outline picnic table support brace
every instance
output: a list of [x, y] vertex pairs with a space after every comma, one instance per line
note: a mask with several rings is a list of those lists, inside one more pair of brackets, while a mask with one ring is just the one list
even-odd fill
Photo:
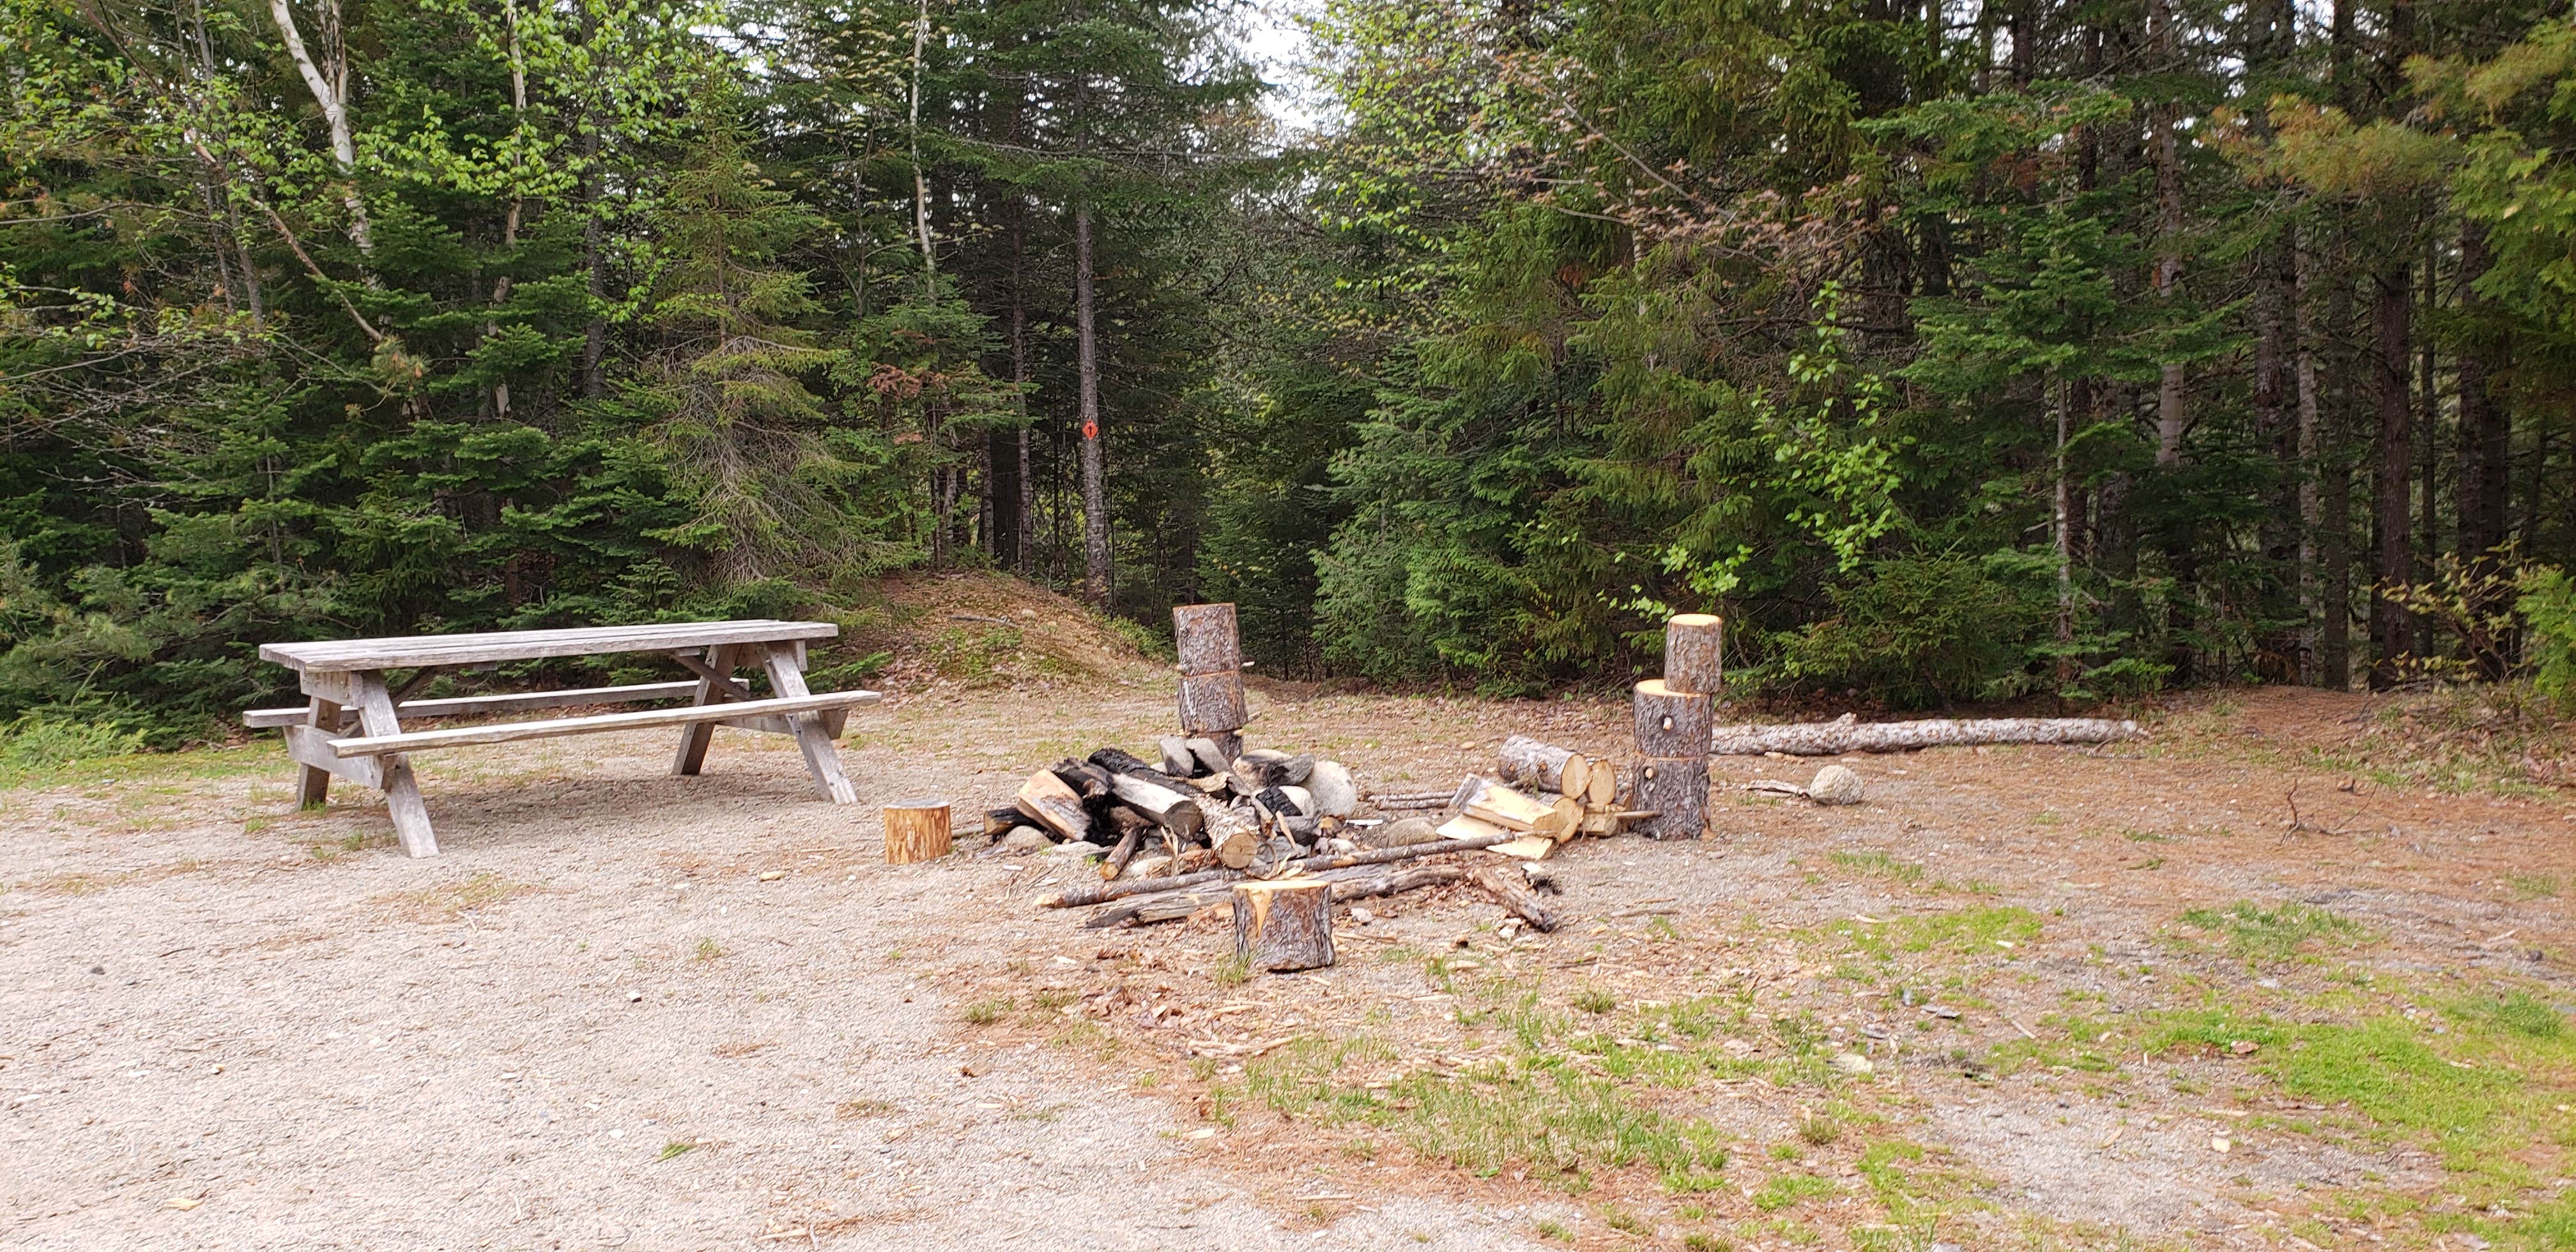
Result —
[[[301, 763], [298, 770], [298, 802], [301, 809], [322, 808], [327, 802], [327, 795], [331, 774], [329, 770]], [[341, 705], [315, 696], [308, 701], [309, 724], [323, 734], [336, 734], [341, 720]]]
[[[697, 706], [733, 700], [732, 689], [740, 686], [730, 677], [740, 658], [740, 649], [734, 645], [719, 645], [708, 649], [703, 665], [683, 662], [685, 667], [701, 675], [692, 703]], [[714, 731], [712, 723], [697, 723], [682, 728], [673, 770], [674, 776], [693, 776], [699, 774]]]
[[[833, 742], [817, 713], [795, 713], [787, 716], [810, 775], [835, 804], [857, 804], [854, 786], [843, 771]], [[810, 694], [801, 671], [799, 650], [793, 643], [773, 643], [767, 650], [766, 667], [773, 696], [800, 697]]]
[[[425, 805], [409, 762], [402, 754], [389, 754], [381, 758], [382, 786], [398, 840], [408, 855], [418, 859], [439, 853]], [[402, 733], [393, 701], [379, 671], [356, 671], [349, 674], [349, 684], [365, 735], [380, 736]]]

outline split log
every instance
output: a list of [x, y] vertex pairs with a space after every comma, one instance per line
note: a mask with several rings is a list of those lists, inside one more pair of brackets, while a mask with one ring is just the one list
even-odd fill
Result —
[[1639, 829], [1650, 838], [1678, 840], [1699, 838], [1705, 829], [1709, 790], [1709, 770], [1704, 757], [1676, 759], [1650, 759], [1639, 764], [1632, 792], [1640, 809], [1655, 812], [1655, 816], [1639, 822]]
[[1214, 736], [1196, 736], [1185, 739], [1184, 743], [1199, 768], [1190, 772], [1205, 775], [1223, 775], [1228, 771], [1231, 761], [1241, 752], [1240, 735], [1227, 733]]
[[1640, 755], [1652, 759], [1672, 759], [1705, 754], [1701, 745], [1708, 744], [1713, 723], [1714, 698], [1706, 694], [1672, 691], [1662, 679], [1649, 679], [1635, 685], [1633, 696], [1635, 742]]
[[1240, 870], [1250, 865], [1262, 845], [1261, 819], [1247, 806], [1221, 806], [1211, 801], [1201, 807], [1207, 822], [1204, 832], [1220, 863], [1230, 870]]
[[1710, 755], [1757, 755], [1773, 752], [1798, 756], [1836, 755], [1853, 752], [1891, 752], [1933, 747], [2002, 744], [2099, 744], [2144, 736], [2135, 721], [2083, 718], [1931, 719], [1905, 722], [1859, 723], [1849, 714], [1834, 722], [1759, 726], [1749, 725], [1720, 728], [1713, 732]]
[[1531, 927], [1542, 932], [1550, 932], [1557, 928], [1560, 920], [1542, 903], [1521, 872], [1492, 865], [1479, 865], [1469, 872], [1469, 881], [1489, 894], [1508, 911], [1519, 917]]
[[1091, 818], [1082, 806], [1081, 797], [1053, 771], [1042, 770], [1030, 777], [1019, 790], [1015, 798], [1017, 809], [1062, 839], [1088, 841], [1091, 829]]
[[885, 861], [890, 864], [903, 864], [934, 860], [948, 855], [952, 847], [950, 803], [925, 799], [891, 802], [882, 809]]
[[1498, 752], [1498, 775], [1505, 782], [1533, 791], [1551, 791], [1569, 795], [1582, 795], [1588, 792], [1594, 765], [1587, 756], [1522, 735], [1514, 735], [1504, 742]]
[[1083, 801], [1097, 800], [1110, 795], [1108, 771], [1084, 761], [1068, 758], [1051, 767], [1051, 771]]
[[1215, 674], [1239, 674], [1242, 667], [1236, 606], [1231, 603], [1176, 605], [1173, 610], [1177, 671], [1185, 677]]
[[1240, 673], [1183, 676], [1179, 685], [1178, 710], [1182, 728], [1191, 735], [1215, 737], [1239, 731], [1249, 721]]
[[1582, 813], [1581, 803], [1560, 797], [1532, 797], [1510, 787], [1495, 785], [1479, 790], [1464, 807], [1463, 814], [1507, 829], [1561, 840], [1570, 836]]
[[1206, 805], [1195, 791], [1157, 781], [1158, 776], [1119, 772], [1109, 776], [1110, 789], [1121, 801], [1144, 815], [1178, 839], [1195, 839], [1207, 825]]
[[1188, 779], [1204, 772], [1190, 749], [1186, 738], [1178, 736], [1164, 736], [1158, 740], [1158, 751], [1163, 772], [1177, 778]]
[[1254, 970], [1285, 972], [1330, 966], [1335, 960], [1331, 931], [1332, 884], [1318, 879], [1285, 879], [1263, 882], [1239, 882], [1232, 885], [1233, 927], [1237, 959]]
[[[1118, 841], [1103, 858], [1100, 864], [1100, 876], [1104, 881], [1116, 879], [1123, 873], [1141, 845], [1145, 830], [1152, 828], [1149, 821], [1140, 821], [1133, 824], [1121, 822], [1126, 828]], [[1113, 811], [1113, 819], [1131, 811], [1123, 808]]]
[[987, 837], [996, 838], [1006, 834], [1015, 826], [1026, 824], [1027, 815], [1017, 807], [987, 809], [984, 815], [983, 832]]
[[1723, 621], [1717, 616], [1705, 614], [1681, 614], [1668, 620], [1662, 678], [1667, 688], [1676, 692], [1716, 695], [1721, 693], [1723, 685], [1722, 641]]

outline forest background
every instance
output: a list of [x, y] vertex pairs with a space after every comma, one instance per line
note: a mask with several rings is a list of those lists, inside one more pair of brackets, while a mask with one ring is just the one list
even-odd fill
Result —
[[1283, 128], [1220, 0], [0, 0], [0, 719], [179, 742], [286, 691], [255, 647], [279, 639], [846, 610], [893, 570], [994, 567], [1061, 588], [1154, 630], [1172, 603], [1233, 599], [1264, 671], [1534, 694], [1648, 673], [1669, 611], [1722, 611], [1745, 688], [1904, 708], [2024, 696], [2082, 705], [2174, 686], [2251, 680], [2341, 687], [2535, 675], [2545, 691], [2576, 691], [2576, 202], [2576, 30], [2565, 11], [2519, 0], [2000, 0], [1325, 0], [1302, 11], [1315, 127]]

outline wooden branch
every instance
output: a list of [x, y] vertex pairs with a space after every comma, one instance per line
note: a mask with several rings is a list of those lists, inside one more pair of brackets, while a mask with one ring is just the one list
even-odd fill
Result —
[[[1354, 852], [1328, 857], [1306, 857], [1288, 864], [1291, 872], [1315, 874], [1340, 869], [1398, 862], [1428, 856], [1483, 849], [1519, 837], [1515, 831], [1492, 835]], [[1159, 879], [1126, 880], [1094, 886], [1079, 885], [1040, 900], [1041, 907], [1078, 907], [1104, 903], [1133, 895], [1166, 892], [1235, 878], [1234, 870], [1213, 870]]]
[[1884, 723], [1859, 723], [1849, 714], [1835, 722], [1717, 728], [1712, 734], [1710, 755], [1758, 755], [1773, 752], [1799, 756], [1838, 755], [1853, 752], [1889, 752], [1941, 746], [1968, 746], [1994, 744], [2096, 744], [2137, 737], [2145, 734], [2134, 721], [2080, 718], [1940, 719]]
[[1492, 896], [1498, 903], [1532, 927], [1542, 932], [1554, 931], [1560, 921], [1539, 899], [1536, 893], [1519, 872], [1492, 865], [1480, 865], [1468, 873], [1469, 881]]
[[[1312, 876], [1331, 885], [1333, 903], [1396, 894], [1405, 891], [1457, 882], [1466, 877], [1466, 871], [1458, 866], [1412, 866], [1401, 869], [1358, 867], [1321, 872]], [[1126, 924], [1147, 925], [1184, 918], [1231, 899], [1234, 883], [1217, 886], [1203, 886], [1185, 891], [1163, 893], [1103, 911], [1083, 922], [1082, 929], [1105, 929]]]

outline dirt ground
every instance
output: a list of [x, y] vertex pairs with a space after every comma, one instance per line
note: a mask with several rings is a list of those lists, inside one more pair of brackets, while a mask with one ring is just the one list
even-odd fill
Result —
[[[1068, 1247], [1792, 1248], [2575, 1246], [2576, 1042], [2569, 1039], [2576, 810], [2563, 793], [2429, 790], [2339, 755], [2364, 699], [2287, 691], [2204, 697], [2169, 711], [2149, 741], [2106, 749], [1949, 750], [1855, 760], [1871, 796], [1848, 810], [1722, 793], [1708, 841], [1589, 840], [1558, 856], [1560, 929], [1515, 933], [1482, 897], [1448, 888], [1345, 910], [1336, 967], [1243, 979], [1212, 919], [1105, 932], [1028, 901], [1091, 870], [1065, 855], [881, 865], [876, 804], [926, 794], [978, 811], [1038, 765], [1109, 742], [1143, 749], [1169, 722], [1170, 679], [1123, 661], [1014, 675], [1008, 658], [948, 657], [854, 718], [846, 758], [862, 803], [824, 804], [784, 739], [722, 731], [704, 777], [668, 778], [669, 732], [453, 751], [420, 760], [443, 856], [402, 858], [375, 797], [338, 787], [327, 809], [297, 814], [275, 744], [116, 761], [0, 795], [0, 1245], [56, 1248]], [[1388, 790], [1450, 784], [1514, 731], [1610, 753], [1626, 735], [1619, 706], [1321, 694], [1277, 684], [1256, 693], [1253, 741], [1337, 756]], [[1805, 775], [1816, 762], [1722, 759], [1720, 784]]]

